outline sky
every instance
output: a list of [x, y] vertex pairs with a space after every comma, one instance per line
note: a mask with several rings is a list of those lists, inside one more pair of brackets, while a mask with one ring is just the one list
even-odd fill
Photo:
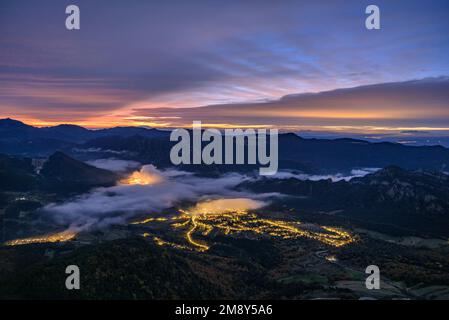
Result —
[[[430, 131], [449, 131], [449, 2], [445, 0], [414, 1], [410, 0], [383, 1], [379, 0], [279, 1], [252, 0], [202, 1], [123, 1], [105, 0], [87, 1], [65, 0], [0, 0], [0, 118], [10, 117], [38, 126], [72, 123], [94, 128], [128, 125], [159, 127], [189, 126], [194, 119], [212, 127], [275, 127], [288, 130], [315, 130], [359, 132]], [[81, 29], [68, 31], [65, 27], [65, 7], [71, 4], [79, 5], [81, 15]], [[375, 3], [381, 11], [381, 30], [365, 29], [365, 7]]]

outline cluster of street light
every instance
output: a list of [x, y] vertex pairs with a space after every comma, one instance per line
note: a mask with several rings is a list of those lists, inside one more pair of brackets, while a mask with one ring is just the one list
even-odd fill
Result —
[[[182, 233], [184, 238], [190, 247], [200, 251], [206, 251], [210, 248], [210, 244], [206, 240], [208, 235], [214, 232], [220, 233], [226, 235], [241, 234], [245, 233], [259, 235], [262, 237], [272, 237], [286, 239], [309, 238], [334, 247], [342, 247], [355, 241], [355, 237], [348, 232], [338, 228], [326, 226], [307, 225], [297, 221], [290, 221], [275, 219], [264, 218], [255, 213], [244, 210], [235, 210], [229, 209], [220, 213], [214, 212], [212, 213], [198, 212], [187, 210], [179, 210], [180, 214], [169, 218], [148, 218], [138, 221], [132, 222], [132, 224], [144, 224], [158, 222], [168, 222], [171, 227], [175, 229], [179, 229]], [[166, 245], [179, 248], [185, 248], [187, 246], [166, 241], [158, 237], [155, 242], [160, 245]], [[144, 234], [148, 237], [150, 233]]]
[[63, 242], [68, 241], [74, 239], [77, 234], [77, 232], [71, 229], [56, 233], [52, 233], [47, 235], [38, 236], [12, 240], [5, 242], [4, 245], [9, 246], [14, 246], [31, 244], [42, 243], [48, 243]]

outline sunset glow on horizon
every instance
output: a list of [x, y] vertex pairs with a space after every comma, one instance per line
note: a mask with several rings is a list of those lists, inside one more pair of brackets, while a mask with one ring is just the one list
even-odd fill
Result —
[[427, 3], [407, 0], [407, 11], [400, 2], [379, 0], [377, 4], [384, 12], [381, 30], [367, 30], [363, 23], [365, 17], [364, 6], [355, 0], [335, 2], [326, 6], [309, 2], [274, 3], [260, 0], [256, 11], [253, 4], [231, 1], [212, 5], [202, 1], [186, 6], [181, 2], [171, 5], [153, 2], [136, 4], [128, 7], [112, 6], [106, 1], [79, 1], [83, 16], [81, 30], [69, 31], [63, 25], [65, 5], [59, 1], [49, 0], [31, 10], [25, 2], [1, 3], [0, 15], [0, 118], [12, 118], [37, 127], [71, 124], [93, 129], [121, 126], [139, 126], [168, 129], [191, 126], [193, 121], [202, 121], [204, 128], [277, 128], [284, 131], [325, 131], [369, 133], [395, 132], [416, 130], [433, 132], [449, 130], [449, 46], [447, 2], [438, 0]]
[[[364, 134], [375, 134], [400, 133], [406, 131], [438, 132], [443, 134], [445, 133], [449, 134], [449, 127], [396, 127], [374, 126], [312, 126], [287, 126], [261, 125], [252, 125], [250, 124], [242, 125], [230, 123], [229, 124], [217, 123], [202, 123], [202, 127], [222, 130], [227, 129], [278, 129], [284, 132], [306, 131], [317, 132], [353, 133]], [[71, 122], [67, 121], [59, 122], [43, 122], [39, 120], [25, 120], [23, 121], [19, 119], [13, 119], [20, 121], [28, 125], [40, 128], [62, 125], [74, 125], [93, 130], [117, 127], [139, 127], [161, 129], [166, 130], [170, 130], [178, 128], [193, 128], [193, 123], [177, 124], [173, 124], [169, 123], [165, 124], [134, 121], [112, 122], [106, 122], [94, 120], [82, 122]]]

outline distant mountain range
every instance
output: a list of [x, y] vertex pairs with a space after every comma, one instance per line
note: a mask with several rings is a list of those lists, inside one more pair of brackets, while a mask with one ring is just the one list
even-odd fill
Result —
[[9, 119], [0, 119], [0, 153], [17, 154], [34, 156], [41, 155], [48, 155], [58, 150], [66, 150], [90, 140], [101, 137], [110, 136], [117, 136], [126, 137], [136, 135], [149, 138], [160, 137], [166, 137], [170, 134], [168, 132], [155, 129], [150, 129], [139, 127], [118, 127], [107, 129], [91, 130], [78, 126], [65, 124], [52, 127], [47, 127], [39, 128], [27, 125], [22, 122], [7, 118]]
[[[161, 167], [171, 166], [169, 156], [171, 147], [174, 143], [169, 141], [169, 131], [136, 127], [120, 127], [98, 130], [89, 130], [82, 127], [70, 125], [61, 125], [53, 127], [39, 128], [33, 127], [12, 119], [2, 119], [0, 123], [0, 153], [33, 157], [46, 157], [56, 151], [60, 151], [80, 159], [86, 160], [90, 158], [109, 157], [118, 155], [122, 158], [139, 161], [144, 164], [151, 163]], [[362, 140], [341, 138], [342, 139], [304, 139], [293, 133], [279, 135], [279, 169], [299, 170], [306, 173], [323, 173], [348, 172], [354, 168], [373, 167], [381, 168], [392, 165], [411, 170], [424, 169], [439, 171], [449, 171], [449, 149], [441, 146], [408, 146], [396, 143], [386, 142], [373, 143]], [[182, 169], [213, 173], [220, 173], [226, 171], [248, 171], [255, 170], [256, 166], [226, 166], [222, 165], [200, 166], [187, 165]]]
[[294, 134], [286, 134], [280, 136], [279, 148], [280, 168], [293, 168], [304, 169], [305, 172], [312, 172], [316, 173], [325, 172], [329, 173], [346, 171], [356, 168], [370, 167], [381, 168], [393, 165], [412, 170], [419, 169], [428, 169], [440, 171], [449, 170], [449, 149], [439, 146], [407, 146], [397, 143], [385, 142], [373, 143], [361, 140], [341, 138], [332, 140], [322, 139], [304, 139]]
[[[304, 139], [292, 133], [279, 135], [279, 168], [283, 170], [296, 170], [306, 173], [316, 174], [335, 173], [347, 173], [356, 168], [383, 168], [387, 166], [394, 165], [410, 170], [425, 169], [439, 171], [449, 171], [449, 149], [439, 146], [405, 146], [400, 144], [388, 142], [372, 143], [361, 140], [349, 139]], [[169, 157], [171, 146], [175, 143], [168, 141], [168, 138], [161, 139], [147, 138], [140, 136], [130, 136], [126, 137], [103, 137], [89, 141], [82, 146], [88, 150], [108, 150], [118, 152], [128, 151], [125, 157], [145, 163], [152, 163], [158, 166], [172, 166]], [[212, 165], [208, 166], [202, 165], [181, 165], [180, 169], [208, 173], [220, 173], [234, 171], [246, 172], [256, 170], [258, 166], [244, 165]]]
[[8, 119], [0, 119], [0, 131], [2, 138], [31, 139], [55, 139], [68, 142], [80, 143], [92, 139], [105, 136], [125, 136], [139, 135], [150, 138], [168, 136], [168, 132], [159, 130], [140, 127], [117, 127], [105, 129], [91, 130], [80, 126], [64, 124], [51, 127], [44, 127], [40, 128], [27, 125], [22, 122], [12, 119], [6, 118]]

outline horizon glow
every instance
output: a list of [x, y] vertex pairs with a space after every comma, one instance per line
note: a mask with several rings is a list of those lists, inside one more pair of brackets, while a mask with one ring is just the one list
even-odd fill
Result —
[[[65, 29], [65, 2], [50, 0], [37, 6], [28, 1], [0, 2], [0, 118], [10, 117], [38, 127], [72, 124], [94, 129], [122, 126], [144, 126], [158, 128], [189, 127], [193, 120], [201, 121], [209, 128], [275, 128], [286, 131], [300, 130], [369, 133], [391, 133], [410, 130], [449, 131], [449, 97], [446, 93], [449, 76], [449, 4], [445, 1], [376, 1], [382, 12], [382, 30], [366, 30], [364, 24], [366, 3], [355, 0], [335, 1], [324, 6], [313, 2], [297, 1], [286, 3], [258, 0], [256, 11], [252, 2], [230, 1], [212, 4], [203, 0], [187, 5], [181, 1], [170, 3], [138, 3], [127, 5], [105, 1], [77, 1], [81, 11], [82, 28], [72, 32]], [[421, 81], [418, 91], [413, 80]]]

